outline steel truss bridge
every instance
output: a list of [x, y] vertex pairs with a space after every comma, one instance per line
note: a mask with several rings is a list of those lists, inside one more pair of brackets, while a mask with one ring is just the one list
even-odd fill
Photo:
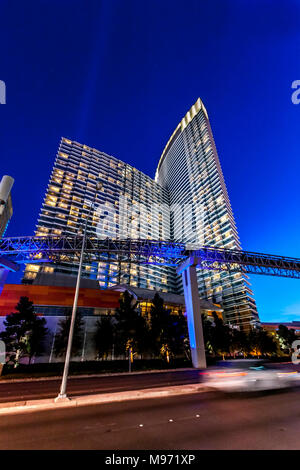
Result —
[[[102, 240], [94, 237], [86, 238], [84, 261], [89, 263], [94, 262], [125, 262], [166, 266], [178, 268], [193, 258], [198, 268], [206, 270], [211, 270], [277, 276], [292, 278], [300, 278], [300, 259], [296, 258], [237, 250], [231, 250], [207, 246], [191, 249], [187, 244], [170, 241], [146, 240], [142, 239], [137, 240], [129, 239], [122, 240], [106, 239]], [[20, 237], [4, 238], [0, 240], [0, 264], [2, 258], [15, 264], [50, 262], [57, 263], [77, 263], [79, 259], [83, 241], [83, 236], [70, 237], [66, 236], [51, 236], [41, 237], [30, 236]]]

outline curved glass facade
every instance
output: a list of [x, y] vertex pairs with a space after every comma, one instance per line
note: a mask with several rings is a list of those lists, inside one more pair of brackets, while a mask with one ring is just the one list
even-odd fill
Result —
[[[239, 238], [224, 179], [206, 110], [200, 98], [193, 106], [176, 128], [165, 148], [158, 165], [155, 179], [162, 187], [168, 191], [171, 207], [184, 207], [186, 223], [182, 225], [180, 217], [176, 217], [176, 210], [171, 211], [171, 235], [175, 240], [209, 246], [230, 249], [241, 249]], [[197, 269], [197, 273], [200, 297], [222, 304], [226, 321], [233, 325], [242, 325], [248, 327], [258, 322], [258, 316], [255, 301], [251, 290], [248, 276], [237, 273], [217, 272]], [[178, 279], [178, 289], [182, 290], [180, 278]]]

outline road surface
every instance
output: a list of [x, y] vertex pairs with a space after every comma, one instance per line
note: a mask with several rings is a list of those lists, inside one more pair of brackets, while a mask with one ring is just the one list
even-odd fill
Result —
[[[181, 370], [156, 373], [142, 373], [130, 375], [126, 374], [115, 376], [111, 376], [76, 378], [73, 377], [68, 380], [67, 392], [70, 397], [104, 393], [109, 393], [160, 387], [182, 385], [188, 384], [201, 383], [202, 379], [201, 375], [198, 370]], [[0, 403], [38, 399], [55, 398], [59, 392], [61, 380], [46, 379], [38, 381], [28, 381], [5, 383], [0, 383]], [[300, 371], [300, 365], [294, 365], [289, 362], [284, 364], [274, 364], [274, 367]]]
[[138, 450], [142, 449], [169, 450], [184, 449], [188, 450], [203, 449], [300, 449], [300, 390], [292, 390], [287, 392], [270, 393], [257, 396], [229, 397], [213, 392], [209, 392], [169, 398], [149, 399], [102, 405], [85, 406], [76, 408], [1, 416], [0, 425], [0, 449], [101, 449]]
[[[176, 371], [157, 373], [148, 373], [128, 375], [82, 378], [72, 378], [68, 380], [68, 394], [70, 397], [74, 396], [105, 393], [117, 392], [150, 388], [198, 383], [202, 380], [197, 370], [188, 370], [186, 371]], [[49, 398], [55, 398], [59, 391], [61, 380], [45, 380], [41, 381], [36, 381], [8, 383], [0, 383], [0, 403], [15, 401], [29, 400]]]

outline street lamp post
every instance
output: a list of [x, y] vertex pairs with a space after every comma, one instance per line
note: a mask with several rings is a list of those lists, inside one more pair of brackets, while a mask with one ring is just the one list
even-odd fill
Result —
[[56, 401], [63, 399], [68, 399], [66, 391], [69, 368], [72, 346], [74, 331], [77, 309], [81, 277], [83, 261], [84, 254], [86, 242], [86, 235], [88, 222], [92, 209], [94, 206], [97, 191], [101, 190], [102, 184], [97, 182], [96, 190], [93, 202], [90, 203], [90, 207], [85, 223], [79, 265], [76, 286], [73, 304], [71, 320], [67, 348], [64, 368], [60, 391], [58, 395], [55, 400]]

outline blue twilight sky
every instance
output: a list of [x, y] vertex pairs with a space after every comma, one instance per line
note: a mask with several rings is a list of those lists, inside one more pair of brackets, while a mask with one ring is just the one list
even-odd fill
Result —
[[[13, 191], [14, 215], [6, 235], [32, 234], [61, 135], [99, 149], [130, 163], [153, 177], [163, 147], [179, 121], [200, 95], [207, 108], [243, 247], [249, 250], [300, 257], [299, 234], [300, 173], [299, 144], [300, 106], [291, 103], [291, 83], [300, 78], [300, 0], [78, 0], [0, 0], [0, 42], [1, 46], [0, 79], [7, 83], [7, 105], [0, 105], [0, 174], [10, 174], [16, 179]], [[261, 320], [300, 320], [300, 281], [268, 277], [252, 276], [252, 282]]]

